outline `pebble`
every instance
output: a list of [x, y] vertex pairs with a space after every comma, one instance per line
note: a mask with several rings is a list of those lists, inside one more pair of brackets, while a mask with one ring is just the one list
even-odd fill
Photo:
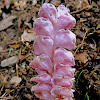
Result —
[[1, 67], [4, 67], [13, 65], [19, 62], [19, 60], [18, 56], [14, 56], [9, 58], [8, 58], [1, 61]]

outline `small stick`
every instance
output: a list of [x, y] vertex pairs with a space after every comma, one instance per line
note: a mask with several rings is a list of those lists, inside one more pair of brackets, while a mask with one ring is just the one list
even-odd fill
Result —
[[2, 99], [6, 94], [6, 91], [0, 98]]
[[18, 78], [18, 64], [16, 62], [16, 66], [17, 76]]
[[90, 30], [88, 29], [85, 33], [81, 44], [79, 45], [78, 46], [74, 54], [74, 57], [76, 53], [80, 47], [84, 44], [84, 40], [86, 36], [86, 33]]
[[86, 9], [91, 9], [92, 7], [91, 6], [87, 6], [87, 7], [81, 9], [70, 13], [73, 14], [81, 12]]

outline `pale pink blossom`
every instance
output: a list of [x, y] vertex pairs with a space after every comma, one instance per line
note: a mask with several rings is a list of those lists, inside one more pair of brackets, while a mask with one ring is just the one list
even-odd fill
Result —
[[[38, 83], [37, 85], [33, 86], [31, 90], [34, 91], [35, 96], [41, 99], [42, 100], [72, 100], [74, 90], [72, 89], [75, 78], [74, 79], [75, 68], [70, 67], [75, 65], [75, 62], [74, 57], [71, 51], [69, 51], [75, 47], [76, 37], [74, 33], [69, 30], [70, 29], [75, 26], [76, 21], [74, 17], [71, 15], [70, 14], [70, 10], [63, 5], [58, 6], [56, 10], [56, 7], [53, 5], [48, 3], [44, 3], [40, 9], [39, 12], [39, 16], [41, 16], [37, 19], [35, 21], [33, 25], [34, 26], [33, 28], [38, 36], [37, 40], [35, 41], [33, 46], [35, 54], [38, 55], [30, 64], [31, 67], [36, 70], [38, 74], [36, 77], [32, 77], [30, 81], [34, 81]], [[66, 48], [69, 49], [69, 50], [64, 49]]]
[[63, 64], [64, 65], [74, 66], [75, 64], [74, 57], [72, 53], [72, 52], [66, 50], [62, 48], [58, 48], [60, 49], [56, 49], [54, 53], [54, 57], [53, 58], [54, 64], [59, 63]]
[[75, 47], [76, 37], [74, 33], [69, 30], [60, 29], [60, 30], [56, 32], [56, 35], [54, 43], [55, 43], [55, 44], [56, 49], [58, 47], [62, 48], [66, 48], [70, 50], [74, 48]]
[[46, 36], [39, 36], [37, 40], [35, 41], [34, 46], [34, 52], [36, 55], [40, 55], [45, 54], [49, 56], [51, 56], [53, 51], [53, 41], [50, 37]]

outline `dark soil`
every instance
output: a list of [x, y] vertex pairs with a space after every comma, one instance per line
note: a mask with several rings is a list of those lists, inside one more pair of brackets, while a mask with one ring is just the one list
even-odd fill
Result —
[[[36, 55], [34, 55], [33, 50], [33, 44], [34, 40], [22, 42], [21, 36], [25, 30], [31, 32], [32, 30], [34, 20], [38, 17], [38, 13], [39, 9], [42, 5], [42, 1], [49, 2], [53, 1], [53, 4], [56, 6], [63, 4], [70, 8], [71, 13], [76, 19], [76, 25], [72, 30], [76, 35], [77, 39], [76, 44], [76, 48], [72, 50], [73, 53], [75, 57], [76, 65], [72, 67], [76, 68], [75, 77], [75, 83], [73, 89], [75, 90], [74, 95], [74, 100], [99, 100], [100, 94], [100, 52], [99, 54], [100, 46], [100, 0], [36, 0], [38, 2], [35, 4], [32, 2], [33, 0], [0, 0], [0, 51], [0, 62], [4, 61], [3, 60], [11, 57], [17, 55], [19, 59], [19, 61], [12, 65], [11, 65], [4, 67], [0, 66], [0, 100], [38, 100], [40, 99], [36, 98], [33, 92], [31, 92], [31, 87], [37, 83], [33, 82], [29, 82], [32, 77], [37, 75], [36, 71], [29, 67], [30, 62], [33, 60]], [[11, 79], [15, 76], [19, 77], [21, 78], [21, 82], [15, 86], [15, 85], [11, 83]], [[16, 18], [12, 18], [11, 20], [12, 24], [7, 23], [11, 21], [6, 19], [12, 16], [16, 16]], [[6, 22], [3, 21], [6, 20]], [[16, 82], [18, 81], [17, 79]]]

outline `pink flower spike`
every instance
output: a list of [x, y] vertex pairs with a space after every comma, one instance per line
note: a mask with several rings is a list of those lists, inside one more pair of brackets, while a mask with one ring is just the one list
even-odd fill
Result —
[[63, 29], [70, 29], [74, 27], [76, 22], [75, 18], [71, 15], [69, 14], [65, 15], [61, 15], [60, 17], [58, 17], [56, 25], [56, 30]]
[[38, 36], [38, 37], [34, 42], [33, 49], [34, 47], [34, 52], [37, 56], [38, 55], [30, 64], [31, 67], [37, 71], [38, 75], [35, 77], [31, 78], [31, 81], [34, 81], [38, 83], [37, 85], [32, 87], [32, 91], [34, 91], [34, 95], [41, 99], [42, 100], [72, 100], [74, 90], [70, 89], [73, 87], [73, 83], [75, 79], [74, 77], [75, 69], [75, 68], [70, 67], [75, 65], [75, 62], [74, 57], [71, 51], [68, 51], [74, 48], [75, 48], [76, 37], [74, 33], [69, 30], [70, 29], [74, 26], [76, 22], [75, 18], [71, 15], [70, 14], [70, 10], [63, 5], [59, 5], [57, 8], [52, 4], [48, 3], [44, 3], [40, 9], [38, 14], [39, 14], [40, 17], [34, 21], [33, 28], [36, 33]]
[[40, 55], [45, 54], [51, 57], [53, 50], [53, 41], [50, 37], [46, 36], [39, 36], [37, 40], [35, 41], [34, 46], [34, 52], [36, 55]]
[[49, 19], [54, 25], [56, 21], [56, 15], [57, 11], [55, 6], [51, 4], [47, 3], [44, 3], [40, 9], [38, 14], [39, 14], [40, 17], [43, 17]]
[[35, 26], [33, 28], [36, 33], [36, 34], [41, 35], [48, 36], [52, 38], [54, 38], [54, 31], [52, 23], [50, 22], [51, 21], [45, 18], [41, 17], [37, 19], [36, 19], [33, 26]]
[[62, 29], [58, 31], [57, 31], [55, 39], [55, 47], [66, 48], [70, 50], [74, 48], [75, 47], [76, 37], [74, 33], [73, 34], [70, 30], [66, 30]]
[[66, 50], [62, 48], [58, 48], [60, 49], [56, 49], [54, 55], [54, 59], [53, 57], [54, 64], [59, 63], [65, 65], [74, 66], [75, 64], [74, 58], [72, 53], [71, 52]]

